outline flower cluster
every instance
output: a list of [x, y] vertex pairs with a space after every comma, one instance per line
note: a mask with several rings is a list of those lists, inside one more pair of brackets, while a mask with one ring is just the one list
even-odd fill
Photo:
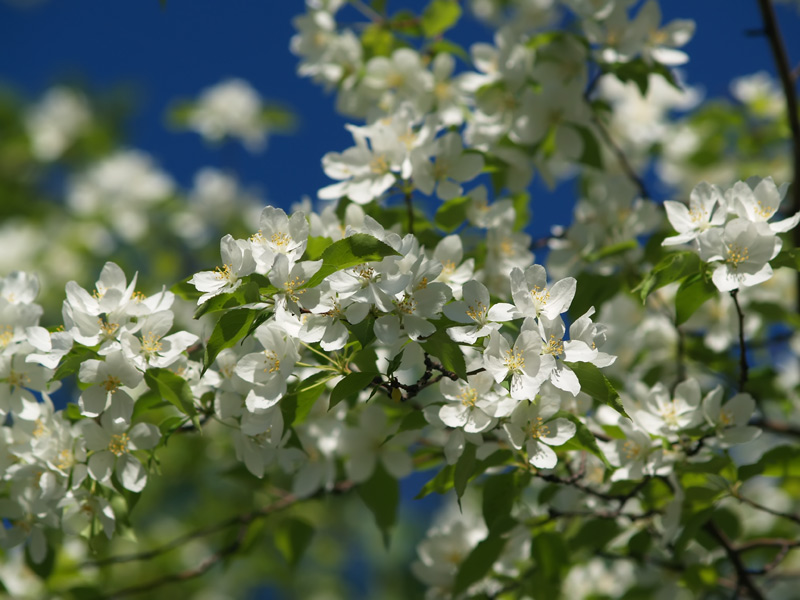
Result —
[[721, 291], [730, 291], [759, 284], [771, 278], [774, 272], [769, 263], [781, 251], [782, 241], [777, 234], [792, 230], [800, 221], [800, 213], [778, 221], [771, 221], [778, 212], [788, 186], [779, 187], [769, 178], [752, 178], [746, 182], [739, 182], [724, 192], [718, 187], [703, 182], [695, 187], [690, 197], [689, 207], [680, 202], [668, 201], [664, 202], [669, 220], [679, 235], [666, 238], [662, 245], [675, 245], [694, 242], [702, 260], [713, 265], [712, 282]]

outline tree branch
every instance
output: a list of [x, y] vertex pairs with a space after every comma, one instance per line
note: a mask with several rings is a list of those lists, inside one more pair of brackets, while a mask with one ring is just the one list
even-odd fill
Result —
[[[179, 547], [192, 540], [211, 535], [237, 525], [239, 529], [233, 542], [214, 553], [195, 567], [161, 577], [145, 583], [121, 589], [109, 595], [109, 598], [121, 598], [152, 590], [166, 584], [183, 581], [199, 577], [225, 558], [234, 554], [238, 551], [252, 523], [265, 517], [288, 508], [298, 502], [308, 498], [300, 498], [291, 494], [286, 495], [270, 504], [254, 511], [234, 516], [209, 527], [180, 536], [165, 544], [149, 551], [127, 555], [122, 555], [94, 561], [87, 561], [83, 566], [99, 567], [127, 562], [149, 560]], [[354, 487], [351, 481], [342, 481], [333, 488], [336, 493], [343, 493]], [[324, 489], [309, 498], [313, 498], [325, 494]]]
[[[798, 101], [795, 87], [796, 83], [781, 32], [779, 28], [771, 0], [757, 0], [764, 25], [764, 32], [769, 42], [776, 68], [783, 90], [786, 102], [787, 115], [790, 129], [793, 154], [793, 166], [794, 180], [792, 185], [793, 213], [800, 211], [800, 155], [800, 116], [798, 112]], [[800, 228], [795, 228], [793, 235], [794, 246], [800, 249]], [[797, 301], [800, 306], [800, 274], [798, 274], [797, 285], [798, 296]]]
[[704, 530], [722, 546], [736, 573], [737, 579], [737, 592], [744, 591], [752, 598], [756, 600], [764, 600], [764, 596], [755, 584], [750, 573], [742, 561], [738, 551], [731, 544], [729, 539], [725, 535], [712, 521], [705, 523]]

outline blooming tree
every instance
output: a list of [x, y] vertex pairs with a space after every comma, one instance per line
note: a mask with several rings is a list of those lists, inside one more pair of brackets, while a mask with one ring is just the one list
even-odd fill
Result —
[[[24, 208], [43, 205], [43, 182], [0, 169], [16, 221], [0, 224], [3, 248], [48, 231], [64, 263], [50, 270], [33, 241], [25, 255], [0, 258], [0, 515], [1, 583], [13, 597], [122, 598], [183, 586], [198, 597], [241, 597], [258, 580], [294, 587], [302, 597], [339, 593], [327, 575], [293, 582], [292, 568], [326, 570], [318, 545], [339, 543], [336, 522], [354, 510], [373, 514], [368, 525], [389, 549], [412, 543], [416, 557], [399, 557], [378, 596], [461, 598], [793, 598], [798, 574], [798, 352], [798, 250], [800, 137], [794, 75], [790, 72], [770, 0], [758, 1], [782, 82], [761, 73], [733, 82], [734, 102], [699, 105], [700, 94], [678, 75], [695, 24], [689, 19], [663, 23], [657, 1], [613, 0], [432, 0], [418, 13], [377, 1], [308, 0], [291, 42], [300, 75], [322, 85], [348, 120], [354, 144], [320, 157], [331, 183], [291, 211], [259, 204], [229, 173], [203, 169], [187, 193], [146, 154], [116, 145], [108, 117], [77, 89], [55, 87], [33, 106], [7, 105], [16, 141], [0, 141], [0, 167], [12, 159], [45, 172], [72, 166], [54, 217]], [[247, 81], [223, 81], [175, 107], [172, 121], [214, 143], [241, 143], [250, 151], [263, 152], [270, 129], [286, 128], [292, 116], [267, 105]], [[574, 183], [577, 199], [572, 223], [537, 241], [527, 233], [532, 179]], [[413, 483], [418, 498], [444, 494], [447, 505], [421, 539], [408, 542], [401, 487]], [[484, 20], [494, 36], [465, 48], [448, 39], [463, 17]], [[153, 273], [162, 280], [151, 290], [136, 273]], [[665, 200], [650, 195], [655, 184], [673, 189]], [[409, 569], [417, 581], [397, 583]], [[166, 256], [173, 268], [157, 271]]]

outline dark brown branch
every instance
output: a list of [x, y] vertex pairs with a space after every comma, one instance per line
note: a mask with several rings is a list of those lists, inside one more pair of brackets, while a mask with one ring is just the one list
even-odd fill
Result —
[[791, 550], [800, 546], [800, 541], [792, 540], [766, 538], [762, 539], [751, 540], [737, 547], [737, 552], [741, 553], [750, 550], [760, 549], [778, 546], [779, 550], [771, 561], [759, 569], [749, 570], [752, 575], [763, 575], [768, 574], [780, 565], [780, 564], [786, 557]]
[[[764, 33], [768, 40], [786, 101], [787, 116], [791, 133], [791, 139], [793, 155], [793, 170], [792, 199], [793, 213], [800, 211], [800, 146], [800, 116], [798, 112], [798, 101], [795, 87], [796, 83], [783, 39], [771, 0], [757, 0], [764, 25]], [[795, 228], [793, 235], [794, 246], [800, 249], [800, 228]], [[798, 274], [797, 284], [798, 292], [798, 303], [800, 303], [800, 274]]]
[[[256, 510], [243, 514], [234, 516], [209, 527], [180, 536], [168, 543], [149, 551], [134, 554], [111, 557], [95, 561], [88, 561], [83, 565], [96, 567], [127, 562], [148, 560], [177, 548], [193, 540], [226, 530], [239, 524], [239, 529], [234, 541], [211, 555], [195, 567], [161, 577], [142, 584], [121, 589], [109, 595], [109, 598], [121, 598], [149, 591], [170, 583], [180, 582], [199, 577], [225, 558], [234, 554], [238, 551], [252, 523], [275, 513], [286, 509], [303, 499], [289, 493], [271, 504]], [[342, 493], [354, 487], [351, 481], [343, 481], [335, 486], [335, 492]], [[323, 491], [309, 498], [323, 494]]]
[[738, 551], [732, 546], [730, 541], [727, 537], [713, 522], [709, 521], [704, 527], [705, 531], [720, 544], [724, 550], [736, 573], [737, 581], [736, 588], [738, 597], [738, 592], [743, 592], [748, 594], [751, 599], [758, 600], [764, 600], [764, 596], [755, 584], [751, 574], [742, 561]]

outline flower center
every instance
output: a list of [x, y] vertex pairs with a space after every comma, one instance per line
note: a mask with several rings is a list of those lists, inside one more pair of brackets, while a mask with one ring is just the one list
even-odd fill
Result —
[[516, 352], [516, 353], [512, 350], [506, 350], [506, 355], [504, 362], [505, 366], [511, 371], [515, 373], [520, 372], [524, 368], [525, 362], [524, 356], [522, 352]]
[[485, 319], [488, 312], [488, 308], [481, 302], [477, 301], [474, 306], [472, 305], [468, 306], [466, 311], [466, 315], [475, 321], [479, 323], [484, 323]]
[[528, 432], [529, 436], [533, 439], [539, 439], [546, 436], [550, 435], [551, 432], [548, 425], [544, 424], [542, 417], [536, 417], [536, 420], [529, 423], [529, 427]]
[[468, 407], [474, 407], [476, 402], [478, 398], [478, 394], [475, 388], [470, 387], [463, 390], [459, 396], [459, 398], [463, 406]]
[[161, 337], [151, 332], [149, 332], [142, 337], [141, 346], [142, 352], [148, 355], [154, 354], [162, 350], [162, 344], [160, 341]]
[[264, 350], [265, 360], [265, 365], [263, 371], [266, 372], [273, 373], [279, 371], [280, 367], [280, 361], [275, 351], [269, 350]]
[[370, 172], [376, 175], [381, 175], [389, 171], [389, 165], [386, 159], [385, 155], [381, 154], [373, 157], [369, 164]]
[[748, 247], [741, 247], [736, 244], [731, 244], [727, 250], [727, 257], [725, 262], [729, 264], [733, 270], [737, 270], [739, 265], [749, 259], [749, 252]]
[[116, 456], [120, 456], [128, 452], [128, 446], [130, 439], [127, 433], [121, 433], [110, 436], [112, 437], [108, 445], [108, 450]]
[[113, 375], [109, 375], [106, 379], [102, 384], [106, 391], [110, 393], [114, 394], [122, 384], [121, 380]]
[[232, 282], [235, 277], [232, 271], [232, 265], [228, 264], [224, 264], [221, 268], [219, 267], [215, 268], [215, 277], [220, 280], [226, 280]]
[[562, 338], [556, 338], [555, 334], [551, 334], [548, 342], [543, 345], [542, 354], [549, 354], [555, 357], [560, 357], [564, 352], [564, 346]]

